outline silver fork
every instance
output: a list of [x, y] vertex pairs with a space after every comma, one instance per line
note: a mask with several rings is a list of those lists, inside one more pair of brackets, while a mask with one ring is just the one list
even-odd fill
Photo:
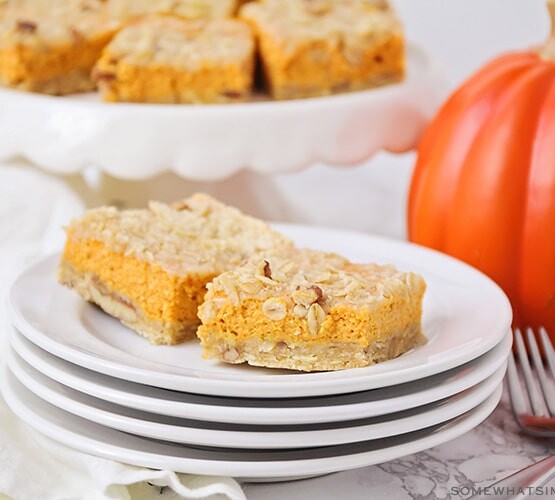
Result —
[[[524, 391], [517, 369], [513, 353], [509, 358], [507, 377], [510, 400], [513, 413], [517, 422], [523, 431], [534, 436], [555, 437], [555, 351], [544, 328], [540, 328], [539, 333], [547, 362], [547, 367], [543, 363], [533, 330], [529, 328], [526, 332], [528, 347], [527, 350], [520, 330], [514, 329], [514, 339], [519, 362], [525, 383]], [[537, 383], [530, 364], [529, 357], [531, 358], [533, 367], [538, 381]]]
[[[555, 352], [545, 329], [540, 327], [539, 333], [544, 351], [547, 366], [544, 366], [533, 330], [528, 328], [526, 332], [528, 347], [527, 350], [520, 330], [514, 329], [514, 339], [518, 358], [524, 380], [525, 390], [518, 372], [513, 353], [509, 357], [507, 380], [511, 405], [514, 416], [518, 424], [524, 432], [536, 436], [555, 438]], [[514, 491], [519, 491], [526, 488], [543, 486], [555, 477], [555, 455], [551, 455], [518, 471], [488, 487], [490, 492], [501, 491], [500, 488], [507, 488], [505, 492]], [[471, 497], [476, 500], [485, 500], [492, 497], [484, 494]], [[507, 494], [502, 498], [530, 498], [525, 495], [511, 496]], [[532, 360], [532, 365], [537, 375], [537, 383], [530, 364], [529, 356]]]

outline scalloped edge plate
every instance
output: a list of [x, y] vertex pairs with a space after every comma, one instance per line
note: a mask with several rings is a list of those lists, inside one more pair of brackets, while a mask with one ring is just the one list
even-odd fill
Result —
[[117, 178], [132, 180], [146, 179], [170, 170], [190, 180], [216, 180], [226, 178], [244, 169], [267, 173], [294, 171], [319, 161], [335, 165], [348, 165], [360, 163], [380, 150], [398, 152], [410, 150], [415, 146], [425, 125], [447, 93], [448, 83], [427, 53], [413, 44], [407, 46], [407, 77], [403, 82], [364, 91], [317, 98], [286, 101], [273, 101], [223, 105], [161, 105], [100, 102], [98, 93], [58, 97], [0, 89], [0, 159], [5, 160], [21, 156], [51, 172], [59, 174], [77, 173], [92, 165]]

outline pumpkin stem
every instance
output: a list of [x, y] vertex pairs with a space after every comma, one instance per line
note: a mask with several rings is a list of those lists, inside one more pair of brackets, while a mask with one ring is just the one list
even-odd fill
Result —
[[541, 49], [540, 54], [544, 59], [549, 60], [555, 61], [555, 0], [547, 0], [547, 5], [548, 9], [551, 19], [551, 32], [550, 37], [544, 47]]

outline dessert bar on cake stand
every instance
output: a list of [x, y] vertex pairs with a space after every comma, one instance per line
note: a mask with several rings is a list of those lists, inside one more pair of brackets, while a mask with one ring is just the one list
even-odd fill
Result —
[[428, 54], [410, 42], [407, 46], [407, 72], [403, 82], [372, 89], [329, 96], [285, 101], [273, 101], [258, 95], [252, 102], [220, 105], [168, 105], [105, 103], [94, 93], [57, 97], [0, 88], [0, 138], [0, 161], [20, 157], [53, 174], [63, 176], [89, 205], [115, 203], [124, 206], [142, 206], [152, 195], [153, 182], [159, 194], [165, 187], [187, 194], [194, 190], [205, 190], [204, 183], [217, 185], [227, 180], [241, 184], [249, 174], [276, 174], [299, 171], [317, 162], [340, 166], [360, 164], [379, 151], [404, 152], [414, 148], [426, 123], [433, 114], [447, 91], [447, 82]]

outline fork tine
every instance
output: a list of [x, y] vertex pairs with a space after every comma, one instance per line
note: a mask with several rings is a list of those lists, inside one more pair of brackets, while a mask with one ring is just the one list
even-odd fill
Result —
[[552, 378], [555, 380], [555, 352], [552, 344], [545, 328], [541, 327], [540, 330], [540, 334], [544, 350], [548, 363], [551, 373]]
[[532, 358], [533, 365], [536, 370], [541, 389], [543, 394], [543, 398], [551, 415], [555, 415], [555, 402], [552, 398], [548, 397], [551, 391], [539, 350], [538, 345], [533, 330], [530, 328], [527, 329], [527, 338], [529, 350]]
[[539, 416], [549, 416], [542, 396], [534, 380], [529, 362], [525, 345], [521, 333], [519, 329], [515, 329], [514, 334], [519, 361], [521, 365], [526, 385], [528, 390], [528, 394], [534, 415]]
[[528, 412], [528, 407], [527, 398], [525, 398], [518, 374], [515, 361], [514, 355], [511, 351], [508, 361], [507, 378], [510, 402], [517, 421], [521, 421], [517, 417]]

